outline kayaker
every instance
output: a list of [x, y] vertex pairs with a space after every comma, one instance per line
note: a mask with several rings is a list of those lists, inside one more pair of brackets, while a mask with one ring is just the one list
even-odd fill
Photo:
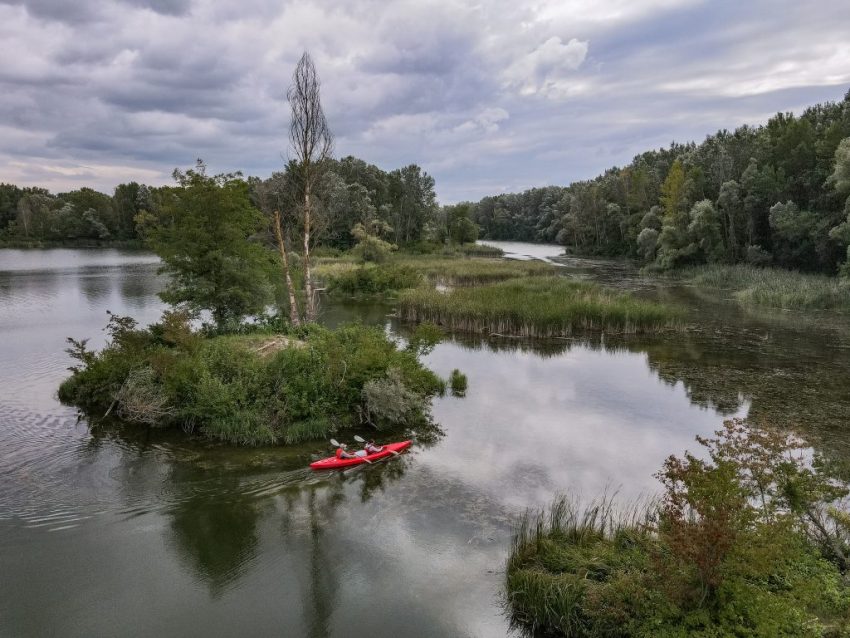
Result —
[[384, 446], [378, 446], [374, 440], [369, 440], [364, 446], [364, 451], [368, 454], [374, 454], [383, 451]]
[[350, 459], [367, 456], [365, 455], [369, 454], [364, 450], [359, 450], [353, 453], [349, 452], [346, 444], [341, 444], [339, 448], [337, 448], [335, 455], [337, 459]]

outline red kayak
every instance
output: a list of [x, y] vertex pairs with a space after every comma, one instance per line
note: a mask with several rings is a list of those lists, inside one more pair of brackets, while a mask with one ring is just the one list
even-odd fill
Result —
[[310, 467], [317, 470], [324, 469], [334, 469], [352, 466], [361, 464], [367, 461], [375, 461], [391, 455], [395, 452], [399, 453], [411, 445], [411, 440], [401, 442], [385, 444], [380, 452], [368, 455], [364, 457], [350, 458], [338, 458], [334, 456], [310, 463]]

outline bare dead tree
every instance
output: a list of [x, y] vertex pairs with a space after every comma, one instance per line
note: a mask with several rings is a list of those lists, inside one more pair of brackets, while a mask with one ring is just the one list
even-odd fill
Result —
[[330, 131], [321, 105], [320, 94], [320, 83], [312, 60], [308, 52], [304, 52], [296, 67], [287, 95], [291, 108], [290, 141], [296, 163], [299, 169], [303, 190], [303, 254], [305, 299], [305, 318], [308, 322], [316, 319], [316, 303], [311, 279], [310, 256], [311, 233], [314, 223], [314, 190], [333, 151], [333, 137]]

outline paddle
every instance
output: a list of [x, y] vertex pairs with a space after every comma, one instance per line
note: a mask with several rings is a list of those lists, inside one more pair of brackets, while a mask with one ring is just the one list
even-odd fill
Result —
[[[400, 453], [396, 451], [390, 449], [385, 446], [383, 446], [383, 450], [381, 451], [385, 450], [391, 453], [396, 456], [400, 456]], [[354, 435], [354, 440], [360, 443], [366, 443], [366, 440], [361, 437], [358, 435]]]
[[[342, 447], [342, 445], [334, 439], [332, 438], [331, 437], [330, 442], [331, 444], [336, 447]], [[355, 456], [354, 458], [360, 459], [368, 464], [372, 464], [372, 461], [370, 461], [363, 456]]]

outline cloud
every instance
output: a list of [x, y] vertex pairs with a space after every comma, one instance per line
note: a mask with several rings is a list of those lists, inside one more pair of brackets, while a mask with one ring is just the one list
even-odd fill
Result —
[[523, 95], [531, 95], [539, 93], [561, 96], [569, 93], [566, 82], [569, 78], [571, 72], [579, 68], [584, 61], [588, 51], [588, 42], [573, 38], [564, 44], [560, 37], [552, 36], [532, 51], [522, 57], [509, 67], [505, 73], [505, 77], [507, 85], [518, 90]]
[[286, 153], [288, 110], [284, 97], [297, 58], [308, 48], [321, 75], [324, 105], [341, 155], [353, 154], [389, 169], [416, 161], [435, 176], [440, 200], [448, 202], [504, 191], [591, 177], [611, 165], [628, 162], [635, 153], [676, 140], [700, 139], [718, 128], [760, 122], [769, 114], [843, 96], [850, 82], [846, 26], [850, 21], [850, 4], [823, 2], [816, 11], [790, 0], [558, 0], [469, 2], [464, 0], [284, 0], [74, 0], [0, 0], [0, 180], [65, 190], [86, 183], [108, 192], [123, 179], [166, 182], [172, 169], [202, 156], [212, 169], [266, 175], [279, 168]]

